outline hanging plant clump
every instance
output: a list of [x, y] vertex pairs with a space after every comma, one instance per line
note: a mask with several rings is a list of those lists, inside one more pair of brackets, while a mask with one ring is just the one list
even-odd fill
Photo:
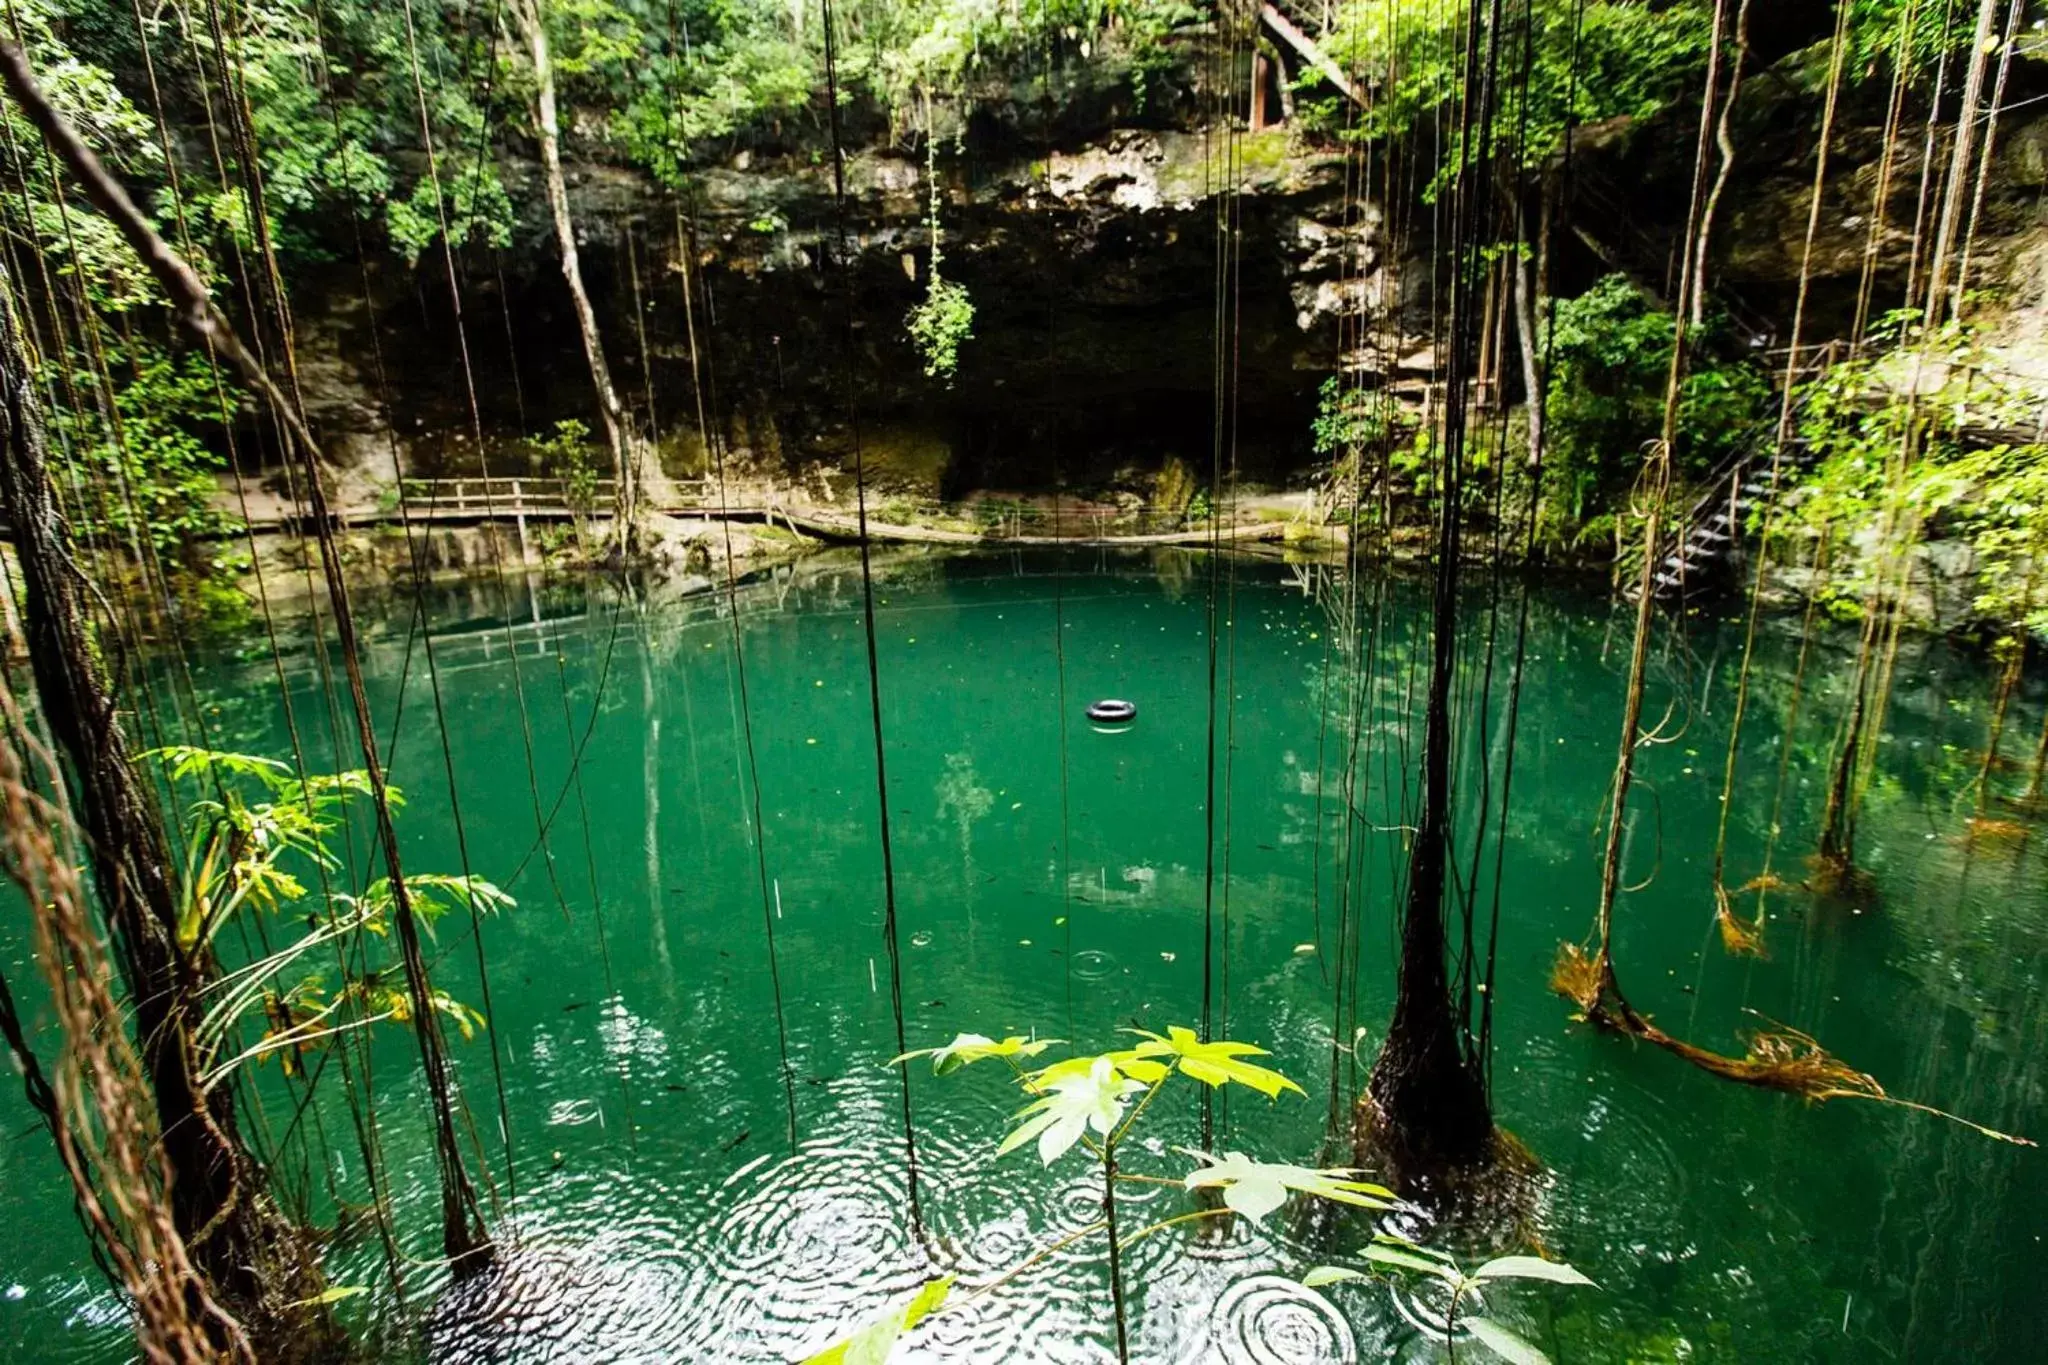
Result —
[[939, 182], [936, 173], [937, 139], [928, 96], [926, 102], [927, 183], [930, 197], [927, 224], [931, 249], [926, 296], [906, 316], [906, 327], [922, 361], [925, 376], [951, 382], [957, 370], [960, 346], [972, 338], [975, 308], [966, 286], [943, 277]]

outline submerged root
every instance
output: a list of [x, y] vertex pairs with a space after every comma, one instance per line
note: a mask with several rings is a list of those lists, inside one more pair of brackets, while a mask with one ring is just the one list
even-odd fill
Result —
[[1737, 894], [1807, 890], [1806, 882], [1791, 882], [1774, 872], [1765, 872], [1740, 887]]
[[1546, 1185], [1544, 1166], [1524, 1142], [1505, 1129], [1493, 1126], [1483, 1152], [1475, 1159], [1451, 1164], [1419, 1157], [1386, 1111], [1366, 1092], [1354, 1103], [1351, 1126], [1352, 1164], [1424, 1212], [1436, 1225], [1456, 1228], [1461, 1236], [1499, 1251], [1532, 1243], [1538, 1233], [1537, 1211]]
[[1968, 819], [1961, 842], [1967, 844], [2015, 842], [2026, 838], [2030, 832], [2028, 824], [2017, 821], [1978, 816]]
[[1561, 945], [1550, 979], [1551, 989], [1579, 1006], [1582, 1018], [1592, 1019], [1600, 1003], [1604, 956], [1597, 958], [1588, 955], [1580, 945], [1568, 942]]
[[1824, 854], [1816, 854], [1808, 859], [1810, 874], [1805, 884], [1812, 894], [1822, 900], [1853, 906], [1859, 909], [1874, 908], [1880, 898], [1875, 876], [1846, 858]]
[[2038, 1145], [2028, 1139], [1999, 1131], [1925, 1104], [1891, 1096], [1876, 1079], [1831, 1055], [1811, 1036], [1781, 1024], [1745, 1035], [1745, 1055], [1732, 1057], [1705, 1049], [1670, 1035], [1634, 1009], [1620, 991], [1610, 959], [1604, 950], [1589, 955], [1579, 944], [1564, 943], [1551, 976], [1552, 987], [1578, 1004], [1582, 1020], [1651, 1043], [1714, 1075], [1742, 1084], [1794, 1095], [1814, 1104], [1840, 1098], [1867, 1099], [1948, 1119], [1996, 1140], [2024, 1146]]
[[1756, 918], [1752, 921], [1736, 913], [1731, 895], [1724, 886], [1717, 885], [1715, 889], [1717, 905], [1715, 918], [1725, 950], [1732, 955], [1766, 957], [1763, 941], [1763, 913], [1760, 907]]

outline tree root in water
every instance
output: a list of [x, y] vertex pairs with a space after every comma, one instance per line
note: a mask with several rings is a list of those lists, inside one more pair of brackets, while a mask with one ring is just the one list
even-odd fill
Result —
[[1969, 819], [1959, 842], [1968, 845], [2015, 842], [2025, 838], [2031, 833], [2029, 824], [2018, 821], [1977, 816]]
[[1524, 1142], [1503, 1128], [1494, 1127], [1484, 1155], [1475, 1160], [1452, 1164], [1419, 1159], [1368, 1092], [1354, 1103], [1351, 1128], [1352, 1164], [1441, 1222], [1497, 1248], [1531, 1243], [1537, 1223], [1535, 1211], [1545, 1185], [1545, 1168]]
[[1621, 992], [1606, 952], [1588, 953], [1578, 944], [1564, 943], [1552, 972], [1551, 987], [1579, 1006], [1579, 1019], [1654, 1044], [1710, 1073], [1735, 1082], [1798, 1096], [1813, 1104], [1840, 1098], [1864, 1099], [1946, 1118], [1989, 1138], [2021, 1146], [2037, 1146], [2031, 1139], [1996, 1130], [1935, 1107], [1889, 1095], [1875, 1078], [1833, 1057], [1811, 1036], [1782, 1024], [1746, 1035], [1744, 1056], [1731, 1058], [1671, 1036], [1633, 1008]]
[[1810, 873], [1804, 885], [1807, 890], [1818, 899], [1848, 905], [1858, 909], [1875, 908], [1880, 899], [1876, 878], [1868, 871], [1845, 858], [1819, 853], [1808, 858]]
[[1736, 913], [1731, 895], [1725, 886], [1717, 885], [1715, 889], [1717, 905], [1715, 918], [1725, 950], [1733, 956], [1767, 957], [1763, 941], [1763, 914], [1760, 906], [1756, 919], [1749, 920]]

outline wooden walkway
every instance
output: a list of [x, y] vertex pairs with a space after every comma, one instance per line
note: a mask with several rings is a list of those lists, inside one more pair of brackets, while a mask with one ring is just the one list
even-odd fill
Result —
[[[1256, 522], [1212, 529], [1202, 528], [1150, 533], [1124, 534], [1097, 532], [1060, 536], [1013, 533], [996, 529], [985, 533], [893, 524], [869, 516], [867, 528], [870, 541], [989, 548], [1009, 548], [1093, 546], [1161, 547], [1180, 546], [1200, 547], [1216, 541], [1240, 544], [1278, 541], [1285, 537], [1286, 522]], [[833, 543], [857, 543], [860, 538], [857, 518], [809, 511], [795, 512], [777, 508], [768, 520], [784, 522], [799, 531]]]
[[[489, 522], [514, 526], [523, 541], [528, 523], [555, 523], [608, 515], [614, 498], [614, 482], [601, 479], [577, 489], [561, 478], [465, 477], [405, 480], [404, 498], [338, 511], [336, 520], [355, 527], [404, 524], [473, 525]], [[1108, 528], [1126, 514], [1098, 509], [1073, 512], [1068, 534], [1055, 535], [1024, 531], [1025, 524], [1043, 526], [1048, 518], [1041, 512], [1030, 521], [1008, 504], [966, 504], [929, 508], [942, 519], [974, 521], [986, 515], [987, 527], [977, 530], [893, 522], [870, 511], [867, 534], [872, 542], [991, 548], [1078, 546], [1198, 547], [1215, 542], [1246, 544], [1284, 540], [1287, 522], [1260, 521], [1213, 528], [1177, 525], [1163, 531], [1113, 532]], [[793, 509], [774, 500], [719, 504], [712, 485], [706, 482], [671, 483], [667, 500], [648, 509], [655, 514], [686, 520], [760, 522], [834, 544], [858, 543], [861, 534], [854, 513], [809, 507]], [[297, 531], [305, 524], [303, 512], [283, 509], [249, 516], [251, 528], [261, 531]]]

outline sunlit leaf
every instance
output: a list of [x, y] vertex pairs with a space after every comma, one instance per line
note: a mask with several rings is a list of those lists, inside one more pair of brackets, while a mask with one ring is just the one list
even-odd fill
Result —
[[1454, 1266], [1426, 1255], [1419, 1249], [1404, 1243], [1377, 1241], [1365, 1249], [1364, 1256], [1375, 1263], [1438, 1276], [1454, 1284], [1459, 1282], [1460, 1276]]
[[932, 1058], [934, 1074], [944, 1076], [976, 1061], [995, 1058], [1035, 1056], [1063, 1039], [1032, 1040], [1016, 1034], [997, 1041], [983, 1035], [962, 1032], [943, 1047], [907, 1052], [893, 1059], [889, 1065], [898, 1065], [927, 1055]]
[[999, 1146], [997, 1156], [1005, 1155], [1036, 1137], [1042, 1162], [1048, 1165], [1080, 1140], [1089, 1128], [1106, 1137], [1113, 1132], [1131, 1097], [1144, 1091], [1146, 1085], [1123, 1074], [1108, 1055], [1088, 1059], [1085, 1073], [1063, 1066], [1049, 1081], [1034, 1081], [1044, 1093], [1021, 1111], [1018, 1124]]
[[1484, 1263], [1471, 1273], [1474, 1280], [1510, 1278], [1541, 1280], [1559, 1284], [1592, 1286], [1594, 1282], [1570, 1265], [1530, 1256], [1515, 1255], [1497, 1258]]
[[901, 1336], [944, 1304], [954, 1281], [953, 1275], [927, 1282], [914, 1296], [864, 1324], [849, 1336], [804, 1361], [802, 1365], [884, 1365], [890, 1358]]
[[[1171, 1066], [1145, 1057], [1132, 1050], [1118, 1050], [1105, 1054], [1123, 1075], [1149, 1086], [1163, 1080], [1172, 1070]], [[1061, 1078], [1087, 1074], [1095, 1057], [1083, 1056], [1064, 1059], [1032, 1073], [1031, 1083], [1045, 1089]]]
[[1354, 1280], [1371, 1278], [1364, 1272], [1339, 1266], [1320, 1266], [1312, 1269], [1303, 1277], [1302, 1284], [1310, 1288], [1319, 1288], [1338, 1283]]
[[1216, 1088], [1233, 1081], [1275, 1099], [1284, 1088], [1305, 1094], [1297, 1084], [1271, 1069], [1238, 1060], [1243, 1057], [1268, 1055], [1266, 1050], [1253, 1045], [1223, 1040], [1204, 1043], [1193, 1029], [1172, 1025], [1164, 1036], [1144, 1030], [1129, 1030], [1145, 1039], [1132, 1052], [1139, 1058], [1174, 1057], [1183, 1074]]
[[1488, 1317], [1470, 1317], [1462, 1320], [1476, 1338], [1492, 1351], [1515, 1365], [1549, 1365], [1549, 1357], [1541, 1350], [1517, 1334]]
[[1192, 1148], [1177, 1149], [1208, 1164], [1186, 1175], [1184, 1183], [1188, 1189], [1220, 1187], [1225, 1205], [1256, 1222], [1283, 1205], [1291, 1190], [1369, 1209], [1385, 1209], [1393, 1206], [1393, 1196], [1386, 1189], [1349, 1178], [1355, 1173], [1347, 1169], [1319, 1170], [1286, 1164], [1256, 1162], [1237, 1152], [1228, 1153], [1221, 1159]]

